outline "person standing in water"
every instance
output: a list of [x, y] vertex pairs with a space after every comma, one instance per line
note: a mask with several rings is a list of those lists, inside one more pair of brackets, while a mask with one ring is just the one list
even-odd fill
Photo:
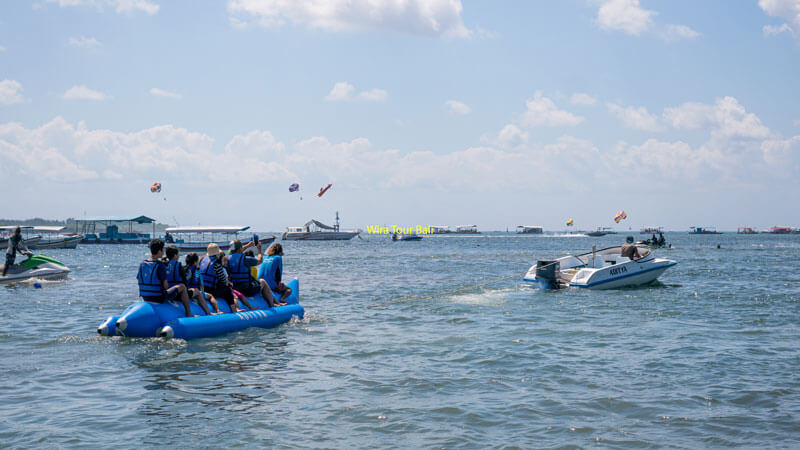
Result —
[[18, 225], [14, 230], [14, 231], [8, 242], [8, 247], [6, 253], [6, 257], [5, 264], [3, 269], [2, 276], [5, 276], [9, 268], [14, 265], [17, 252], [27, 255], [32, 255], [32, 252], [24, 245], [21, 233], [21, 229]]

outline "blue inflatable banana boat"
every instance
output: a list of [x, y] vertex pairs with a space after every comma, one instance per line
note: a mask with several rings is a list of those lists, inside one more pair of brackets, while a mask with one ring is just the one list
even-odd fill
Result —
[[[131, 304], [120, 316], [110, 316], [97, 328], [98, 334], [105, 336], [148, 337], [159, 337], [188, 339], [209, 337], [254, 327], [269, 328], [288, 322], [293, 317], [304, 318], [304, 309], [299, 303], [299, 281], [295, 279], [285, 284], [292, 289], [292, 294], [286, 299], [287, 305], [270, 308], [261, 295], [247, 298], [250, 304], [258, 309], [249, 311], [240, 304], [240, 311], [232, 314], [226, 301], [217, 299], [219, 309], [226, 314], [214, 315], [205, 315], [199, 305], [191, 302], [191, 311], [196, 317], [185, 317], [184, 310], [179, 302], [169, 302], [162, 304], [141, 301]], [[272, 292], [276, 299], [280, 298], [280, 294]]]

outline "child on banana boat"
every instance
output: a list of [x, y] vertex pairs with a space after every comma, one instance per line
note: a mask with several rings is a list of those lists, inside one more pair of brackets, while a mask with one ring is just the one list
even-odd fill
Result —
[[[210, 293], [217, 298], [222, 298], [227, 302], [234, 313], [239, 311], [238, 304], [238, 300], [232, 290], [234, 285], [229, 278], [225, 267], [228, 263], [227, 258], [216, 243], [212, 243], [208, 245], [207, 254], [201, 261], [200, 266], [200, 271], [203, 278], [203, 287], [206, 293]], [[251, 305], [246, 298], [242, 298], [242, 302], [248, 309], [252, 310], [257, 309]]]
[[169, 245], [166, 250], [167, 264], [166, 273], [168, 286], [171, 287], [178, 285], [182, 285], [186, 288], [189, 297], [195, 299], [196, 303], [202, 308], [206, 315], [211, 315], [222, 314], [212, 296], [210, 297], [210, 301], [215, 310], [212, 314], [207, 305], [204, 297], [199, 289], [190, 286], [187, 280], [186, 274], [187, 270], [179, 261], [179, 249], [174, 245]]

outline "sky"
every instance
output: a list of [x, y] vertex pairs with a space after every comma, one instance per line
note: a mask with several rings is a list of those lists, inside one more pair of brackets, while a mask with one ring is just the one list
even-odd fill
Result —
[[[460, 1], [456, 0], [37, 0], [0, 3], [0, 171], [3, 217], [64, 219], [70, 217], [144, 214], [166, 223], [182, 225], [247, 225], [260, 230], [282, 230], [314, 218], [330, 223], [338, 210], [345, 228], [365, 228], [369, 225], [476, 225], [483, 230], [506, 230], [525, 224], [559, 230], [572, 217], [578, 230], [612, 225], [617, 212], [625, 209], [629, 218], [616, 228], [660, 226], [679, 231], [698, 225], [730, 230], [742, 226], [800, 225], [800, 86], [800, 3], [796, 0], [671, 0]], [[315, 194], [329, 182], [334, 186], [320, 199]], [[155, 181], [162, 183], [162, 193], [149, 193]], [[300, 193], [288, 192], [291, 183], [300, 183]]]

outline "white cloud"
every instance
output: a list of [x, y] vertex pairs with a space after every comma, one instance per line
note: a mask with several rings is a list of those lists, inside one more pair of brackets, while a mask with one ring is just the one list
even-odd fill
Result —
[[665, 31], [663, 36], [665, 40], [670, 41], [675, 41], [683, 39], [690, 40], [694, 40], [702, 34], [687, 26], [683, 25], [670, 24], [666, 26]]
[[471, 113], [471, 108], [467, 105], [461, 102], [454, 100], [447, 100], [445, 103], [446, 108], [453, 114], [460, 115], [466, 115]]
[[354, 96], [355, 90], [354, 86], [347, 82], [337, 82], [325, 98], [328, 101], [347, 101], [352, 100], [355, 98], [365, 101], [383, 101], [387, 99], [389, 95], [386, 90], [374, 88], [370, 90], [361, 92], [356, 96]]
[[662, 131], [663, 127], [656, 116], [651, 114], [643, 107], [636, 107], [630, 106], [624, 107], [610, 102], [607, 106], [609, 111], [622, 122], [625, 127], [635, 129], [646, 131]]
[[149, 15], [155, 15], [159, 10], [161, 6], [148, 0], [45, 0], [49, 3], [58, 3], [59, 7], [87, 6], [91, 6], [99, 11], [103, 11], [107, 7], [113, 8], [118, 13], [124, 13], [128, 14], [138, 12], [143, 12]]
[[563, 126], [573, 126], [582, 122], [585, 118], [573, 114], [567, 111], [558, 109], [554, 102], [550, 99], [542, 96], [541, 91], [536, 91], [534, 99], [526, 101], [526, 110], [522, 117], [521, 122], [522, 125], [531, 127], [540, 126], [554, 127]]
[[585, 93], [575, 93], [571, 96], [570, 101], [571, 103], [577, 105], [593, 105], [597, 103], [597, 99], [590, 95]]
[[497, 137], [494, 142], [497, 145], [504, 148], [513, 147], [526, 143], [528, 140], [528, 133], [522, 130], [514, 124], [508, 124], [499, 132]]
[[79, 37], [70, 37], [67, 43], [68, 46], [76, 48], [83, 48], [88, 49], [97, 48], [101, 46], [101, 44], [96, 38], [92, 37], [81, 36]]
[[167, 98], [180, 99], [183, 97], [180, 94], [173, 92], [157, 88], [151, 88], [149, 91], [150, 94], [154, 96]]
[[719, 137], [764, 139], [770, 135], [770, 131], [755, 114], [747, 112], [743, 106], [734, 97], [725, 97], [717, 100], [715, 104], [711, 105], [695, 102], [688, 102], [678, 107], [666, 108], [663, 113], [663, 118], [665, 122], [678, 129], [706, 129], [711, 131], [713, 136]]
[[281, 0], [228, 0], [228, 11], [235, 26], [242, 27], [252, 23], [262, 27], [278, 27], [288, 22], [305, 26], [314, 29], [338, 32], [369, 31], [392, 31], [410, 34], [451, 37], [468, 37], [471, 33], [463, 23], [461, 18], [462, 6], [460, 0], [314, 0], [301, 1]]
[[787, 21], [779, 26], [766, 26], [762, 29], [765, 35], [773, 35], [785, 32], [789, 32], [793, 36], [800, 39], [800, 1], [794, 0], [759, 0], [759, 7], [769, 16], [776, 17]]
[[87, 100], [100, 101], [112, 98], [103, 92], [93, 90], [83, 85], [77, 85], [72, 87], [63, 94], [63, 99], [68, 100]]
[[602, 29], [623, 31], [625, 33], [638, 36], [649, 29], [652, 24], [652, 17], [658, 14], [654, 11], [641, 9], [639, 0], [607, 0], [599, 7], [596, 21]]
[[22, 84], [15, 80], [4, 79], [6, 80], [0, 81], [0, 104], [11, 104], [20, 103], [24, 101], [21, 91], [22, 91]]
[[762, 29], [764, 36], [775, 36], [785, 32], [787, 32], [791, 35], [795, 35], [792, 29], [788, 24], [784, 23], [779, 26], [775, 25], [765, 25]]
[[385, 101], [388, 97], [388, 92], [384, 90], [375, 88], [368, 91], [364, 91], [358, 94], [358, 98], [362, 100], [371, 101]]
[[352, 85], [346, 82], [337, 82], [333, 87], [325, 99], [329, 101], [342, 101], [351, 99], [355, 89]]

